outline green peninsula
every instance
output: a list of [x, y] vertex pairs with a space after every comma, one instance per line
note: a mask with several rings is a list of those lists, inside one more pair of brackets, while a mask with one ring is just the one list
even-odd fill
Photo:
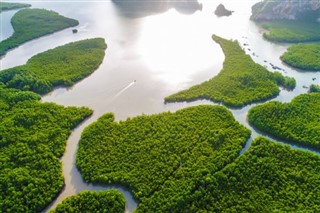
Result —
[[267, 30], [263, 35], [267, 40], [279, 42], [288, 42], [292, 43], [303, 42], [320, 41], [320, 23], [318, 22], [305, 21], [301, 20], [302, 21], [284, 20], [274, 20], [266, 22], [259, 22], [258, 24], [263, 28]]
[[84, 40], [71, 43], [52, 49], [31, 57], [25, 65], [14, 67], [0, 72], [0, 82], [4, 83], [7, 88], [16, 88], [22, 90], [32, 91], [40, 94], [44, 94], [52, 90], [56, 86], [69, 86], [86, 77], [95, 71], [102, 62], [105, 55], [106, 44], [103, 38], [96, 38], [92, 39]]
[[279, 72], [272, 73], [262, 66], [254, 62], [249, 55], [246, 55], [243, 49], [239, 45], [237, 41], [232, 41], [221, 38], [213, 34], [213, 40], [219, 43], [225, 55], [225, 60], [223, 64], [223, 68], [219, 74], [210, 80], [194, 86], [189, 89], [178, 92], [165, 98], [165, 102], [192, 101], [199, 99], [207, 99], [216, 102], [221, 102], [227, 106], [238, 107], [242, 107], [253, 102], [262, 101], [273, 97], [279, 94], [280, 91], [278, 85], [292, 90], [295, 86], [295, 80], [292, 78], [282, 76]]
[[252, 20], [267, 31], [263, 35], [267, 40], [279, 42], [290, 42], [292, 43], [301, 42], [320, 41], [320, 24], [318, 20], [320, 16], [320, 6], [319, 2], [312, 0], [294, 1], [272, 0], [264, 0], [258, 2], [252, 6], [252, 14], [250, 18]]
[[320, 176], [320, 160], [319, 156], [305, 151], [295, 150], [287, 146], [272, 142], [261, 137], [256, 139], [248, 150], [233, 163], [226, 166], [223, 170], [212, 175], [209, 181], [203, 183], [194, 193], [189, 203], [182, 205], [182, 209], [177, 210], [173, 212], [320, 212], [320, 196], [319, 192]]
[[12, 18], [11, 22], [14, 29], [13, 35], [7, 39], [0, 42], [0, 56], [5, 55], [7, 51], [16, 47], [26, 42], [39, 37], [59, 31], [69, 27], [75, 26], [80, 23], [76, 20], [64, 17], [53, 11], [49, 11], [44, 9], [24, 9], [17, 12]]
[[313, 43], [309, 44], [297, 44], [289, 47], [285, 53], [281, 56], [281, 60], [287, 64], [293, 67], [305, 70], [316, 71], [320, 71], [320, 43]]
[[12, 10], [17, 9], [25, 8], [27, 7], [31, 7], [31, 5], [29, 4], [22, 3], [18, 3], [2, 2], [1, 0], [0, 5], [0, 13], [4, 11]]
[[72, 129], [76, 127], [79, 123], [92, 114], [91, 110], [87, 108], [65, 107], [52, 103], [40, 103], [40, 96], [32, 92], [3, 88], [3, 84], [0, 83], [0, 212], [39, 212], [49, 204], [58, 194], [62, 190], [64, 183], [60, 159], [64, 152], [67, 139]]
[[276, 137], [292, 143], [297, 143], [306, 146], [313, 147], [320, 151], [320, 107], [319, 109], [320, 101], [320, 93], [311, 93], [297, 96], [289, 103], [283, 103], [275, 101], [256, 106], [249, 110], [248, 117], [250, 124], [262, 131], [263, 131]]
[[137, 212], [173, 212], [179, 208], [181, 204], [187, 202], [199, 185], [207, 181], [207, 177], [226, 166], [237, 158], [242, 148], [250, 136], [250, 131], [236, 121], [231, 112], [224, 107], [220, 106], [201, 105], [180, 110], [174, 113], [168, 112], [149, 116], [143, 115], [123, 121], [115, 122], [113, 114], [107, 113], [85, 129], [82, 134], [76, 158], [76, 163], [85, 181], [95, 183], [107, 183], [120, 184], [129, 188], [135, 198], [139, 200]]
[[85, 212], [98, 212], [121, 213], [125, 213], [125, 198], [122, 193], [116, 190], [106, 190], [108, 191], [94, 192], [88, 191], [84, 191], [76, 195], [69, 197], [64, 200], [57, 206], [55, 210], [49, 212], [51, 213], [67, 213], [74, 212], [78, 213]]

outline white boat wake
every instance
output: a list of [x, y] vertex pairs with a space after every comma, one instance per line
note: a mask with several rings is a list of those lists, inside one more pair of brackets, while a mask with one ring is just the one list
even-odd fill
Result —
[[132, 86], [136, 83], [136, 80], [134, 80], [134, 81], [130, 83], [125, 87], [119, 91], [119, 92], [115, 94], [114, 98], [115, 98], [119, 96]]

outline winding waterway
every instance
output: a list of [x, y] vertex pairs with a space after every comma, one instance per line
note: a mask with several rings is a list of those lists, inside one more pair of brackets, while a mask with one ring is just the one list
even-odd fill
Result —
[[[288, 67], [281, 62], [279, 57], [286, 49], [288, 45], [270, 43], [262, 38], [260, 29], [249, 20], [252, 5], [259, 0], [232, 0], [224, 1], [225, 8], [236, 11], [229, 17], [217, 18], [213, 12], [220, 1], [212, 0], [202, 0], [202, 9], [193, 5], [187, 5], [182, 9], [172, 5], [165, 9], [159, 10], [158, 5], [149, 4], [147, 8], [141, 9], [140, 4], [133, 8], [129, 5], [117, 5], [110, 1], [25, 1], [32, 4], [34, 8], [44, 8], [56, 11], [63, 15], [79, 20], [78, 33], [74, 34], [68, 29], [31, 41], [11, 51], [0, 61], [2, 69], [24, 64], [31, 56], [44, 51], [70, 42], [88, 38], [99, 37], [105, 38], [108, 45], [105, 59], [97, 71], [71, 88], [58, 88], [41, 98], [45, 102], [53, 102], [67, 106], [87, 106], [94, 110], [92, 117], [85, 121], [74, 130], [68, 140], [66, 151], [61, 160], [65, 179], [65, 187], [57, 198], [44, 212], [54, 207], [65, 198], [84, 190], [103, 190], [111, 188], [116, 188], [124, 194], [127, 200], [126, 206], [127, 212], [132, 212], [137, 205], [129, 191], [119, 186], [97, 186], [85, 183], [82, 179], [75, 165], [75, 156], [81, 133], [85, 127], [95, 121], [103, 114], [107, 112], [114, 112], [116, 120], [121, 120], [141, 114], [152, 114], [167, 111], [174, 111], [189, 106], [203, 104], [215, 104], [208, 101], [198, 101], [190, 103], [178, 103], [164, 104], [164, 97], [213, 77], [221, 70], [224, 56], [220, 47], [211, 39], [211, 35], [215, 34], [228, 39], [236, 39], [257, 63], [266, 66], [272, 71], [270, 63], [285, 69], [282, 74], [294, 77], [297, 81], [297, 86], [295, 90], [290, 92], [283, 90], [274, 100], [289, 102], [294, 97], [302, 93], [306, 93], [308, 89], [302, 86], [320, 82], [320, 76], [316, 73], [303, 73]], [[249, 148], [251, 141], [261, 134], [248, 125], [246, 118], [247, 112], [255, 104], [239, 109], [230, 109], [237, 120], [252, 131], [252, 135], [242, 153]], [[13, 31], [9, 21], [16, 11], [1, 13], [1, 39], [6, 39]], [[294, 145], [293, 148], [304, 149]]]

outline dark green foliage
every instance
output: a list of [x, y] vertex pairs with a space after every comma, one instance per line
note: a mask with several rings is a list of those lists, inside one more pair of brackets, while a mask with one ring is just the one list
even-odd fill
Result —
[[52, 213], [68, 213], [72, 212], [77, 213], [92, 213], [96, 212], [107, 213], [125, 213], [125, 199], [122, 193], [116, 190], [108, 190], [106, 191], [98, 192], [84, 191], [76, 195], [69, 197], [64, 200], [57, 206], [55, 210], [49, 212]]
[[312, 44], [299, 44], [291, 46], [288, 49], [281, 57], [281, 60], [288, 64], [289, 65], [298, 68], [306, 70], [312, 70], [319, 71], [320, 69], [320, 43], [316, 43]]
[[189, 89], [174, 94], [165, 98], [165, 102], [188, 101], [192, 101], [198, 99], [208, 99], [217, 102], [221, 102], [227, 106], [242, 107], [250, 103], [265, 100], [275, 96], [279, 94], [279, 89], [277, 84], [292, 90], [295, 86], [295, 80], [291, 78], [285, 78], [279, 73], [274, 74], [270, 72], [262, 66], [254, 62], [248, 54], [247, 56], [236, 41], [229, 41], [214, 35], [213, 38], [221, 46], [225, 55], [225, 60], [221, 72], [215, 77], [201, 84], [194, 86]]
[[320, 212], [320, 157], [311, 153], [292, 149], [288, 146], [281, 145], [260, 137], [255, 140], [248, 151], [234, 162], [221, 171], [210, 177], [207, 185], [201, 186], [195, 191], [191, 200], [180, 212]]
[[289, 90], [293, 90], [296, 86], [296, 82], [294, 78], [292, 77], [286, 77], [288, 76], [284, 77], [280, 72], [275, 71], [273, 74], [273, 80], [275, 80], [275, 81], [278, 85], [282, 85], [285, 88]]
[[310, 86], [310, 90], [308, 91], [313, 92], [320, 92], [320, 85], [317, 85], [313, 84]]
[[0, 5], [0, 13], [4, 11], [18, 9], [28, 7], [32, 6], [29, 4], [20, 3], [16, 3], [2, 2], [1, 0]]
[[113, 114], [108, 113], [85, 129], [80, 140], [76, 160], [77, 165], [81, 172], [82, 176], [87, 182], [102, 183], [118, 183], [130, 188], [135, 198], [139, 199], [138, 212], [172, 212], [188, 201], [188, 197], [192, 196], [192, 192], [197, 188], [199, 183], [204, 183], [207, 176], [221, 169], [236, 158], [250, 135], [250, 131], [237, 122], [225, 107], [202, 105], [203, 106], [192, 107], [180, 110], [175, 113], [170, 112], [147, 116], [143, 115], [118, 123], [114, 121]]
[[22, 90], [27, 90], [42, 94], [46, 93], [52, 90], [54, 86], [70, 86], [92, 73], [101, 64], [105, 54], [106, 45], [104, 39], [100, 38], [95, 38], [71, 43], [52, 49], [31, 57], [25, 65], [15, 67], [0, 72], [0, 82], [4, 83], [7, 88], [16, 88]]
[[249, 111], [248, 116], [250, 124], [261, 130], [279, 138], [292, 142], [298, 143], [320, 149], [320, 94], [318, 93], [302, 94], [293, 99], [291, 103], [282, 103], [274, 101], [254, 107]]
[[0, 43], [0, 56], [4, 55], [7, 51], [20, 45], [30, 40], [64, 29], [70, 27], [78, 25], [80, 23], [76, 20], [64, 17], [55, 12], [42, 9], [24, 9], [17, 12], [13, 17], [11, 21], [12, 25], [14, 29], [14, 34], [10, 37], [8, 39], [4, 40]]
[[3, 88], [3, 83], [0, 86], [0, 212], [39, 212], [55, 198], [62, 188], [64, 184], [61, 165], [59, 158], [64, 152], [66, 141], [71, 129], [73, 128], [93, 112], [88, 108], [64, 107], [51, 103], [43, 103], [39, 102], [40, 97], [36, 93], [21, 91], [14, 89]]
[[271, 41], [284, 42], [289, 42], [293, 43], [300, 42], [319, 41], [320, 39], [320, 22], [303, 21], [281, 20], [274, 20], [272, 21], [259, 23], [262, 27], [269, 31], [268, 32], [263, 34], [265, 38]]

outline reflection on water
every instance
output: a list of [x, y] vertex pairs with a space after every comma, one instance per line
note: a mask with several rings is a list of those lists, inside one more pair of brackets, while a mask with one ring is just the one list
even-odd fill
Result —
[[175, 9], [179, 12], [185, 14], [191, 14], [197, 11], [198, 10], [202, 10], [202, 4], [199, 4], [197, 0], [185, 0], [181, 1], [173, 0], [155, 0], [157, 1], [149, 0], [112, 0], [115, 4], [117, 7], [120, 14], [127, 17], [132, 18], [137, 18], [164, 12], [171, 8]]
[[[196, 1], [171, 1], [170, 6], [168, 1], [148, 1], [146, 7], [138, 1], [130, 1], [131, 7], [123, 2], [101, 1], [62, 1], [37, 1], [31, 2], [33, 7], [50, 9], [58, 12], [63, 15], [79, 20], [79, 33], [74, 34], [68, 29], [29, 42], [7, 53], [5, 57], [0, 60], [2, 69], [24, 64], [30, 57], [38, 53], [70, 42], [88, 38], [99, 37], [104, 37], [108, 45], [105, 58], [99, 69], [87, 78], [79, 82], [71, 88], [59, 88], [49, 94], [45, 95], [42, 100], [46, 102], [53, 102], [67, 106], [88, 106], [94, 110], [92, 117], [75, 129], [69, 139], [62, 161], [66, 187], [59, 196], [46, 210], [54, 207], [66, 197], [84, 190], [104, 190], [108, 188], [104, 186], [94, 186], [83, 181], [75, 165], [75, 155], [82, 130], [106, 112], [114, 112], [116, 121], [142, 114], [152, 114], [167, 111], [173, 111], [190, 106], [202, 104], [213, 104], [208, 101], [198, 101], [190, 103], [178, 103], [164, 104], [164, 97], [181, 90], [209, 79], [218, 74], [222, 67], [224, 56], [219, 45], [212, 41], [211, 35], [215, 34], [228, 39], [237, 39], [247, 53], [258, 63], [272, 70], [270, 63], [285, 69], [282, 74], [297, 78], [297, 88], [291, 92], [282, 90], [279, 96], [274, 99], [285, 102], [291, 101], [296, 95], [308, 92], [302, 86], [320, 82], [320, 78], [317, 73], [303, 73], [289, 67], [282, 63], [279, 57], [286, 49], [288, 45], [271, 43], [263, 39], [258, 27], [249, 20], [252, 5], [259, 0], [227, 0], [223, 2], [226, 7], [236, 11], [232, 16], [217, 18], [213, 13], [215, 9], [221, 2], [217, 0], [202, 0], [203, 8], [199, 10], [200, 3]], [[231, 110], [237, 120], [252, 130], [252, 140], [260, 134], [250, 127], [245, 118], [248, 111], [254, 104], [237, 110]], [[1, 21], [3, 28], [2, 35], [8, 36], [13, 32], [10, 23], [10, 19], [15, 12], [1, 14]], [[127, 210], [131, 211], [138, 205], [133, 199], [129, 191], [116, 187], [126, 195], [127, 203]], [[193, 13], [188, 15], [182, 14], [183, 8], [189, 8]], [[173, 2], [185, 2], [180, 4], [173, 4]], [[316, 77], [315, 81], [311, 80]]]

